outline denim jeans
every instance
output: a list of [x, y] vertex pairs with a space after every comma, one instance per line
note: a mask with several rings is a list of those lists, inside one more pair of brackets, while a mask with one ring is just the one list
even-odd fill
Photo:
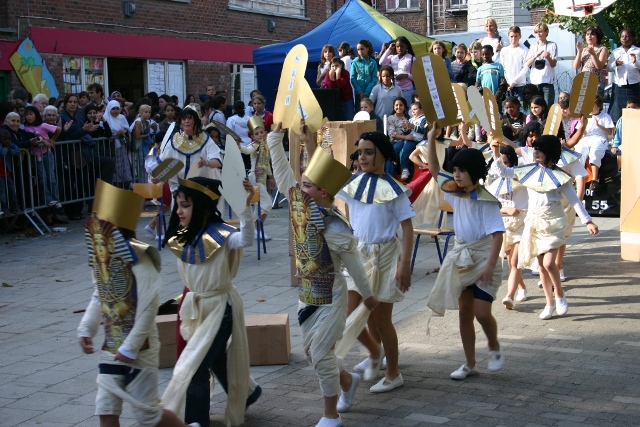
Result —
[[55, 168], [55, 160], [52, 151], [42, 154], [41, 162], [36, 160], [36, 169], [39, 201], [37, 200], [36, 205], [40, 205], [48, 204], [53, 201], [60, 201], [57, 178]]
[[622, 109], [626, 107], [627, 99], [632, 96], [635, 97], [640, 97], [640, 82], [635, 84], [620, 86], [614, 85], [613, 89], [612, 98], [609, 108], [608, 113], [611, 117], [615, 124], [622, 115]]
[[403, 141], [399, 141], [394, 143], [394, 149], [397, 155], [400, 160], [401, 169], [410, 169], [411, 162], [409, 157], [416, 147], [418, 142], [411, 140], [405, 140]]
[[554, 104], [555, 100], [555, 88], [553, 84], [547, 83], [542, 83], [538, 85], [538, 89], [540, 93], [543, 97], [549, 107]]
[[511, 90], [507, 92], [507, 96], [515, 96], [520, 102], [522, 106], [524, 104], [524, 100], [522, 95], [524, 86], [520, 86], [516, 87], [512, 87], [512, 89]]
[[186, 424], [197, 422], [202, 426], [208, 426], [210, 422], [209, 409], [210, 411], [210, 394], [209, 371], [210, 368], [226, 393], [228, 389], [227, 372], [227, 356], [226, 351], [227, 343], [232, 331], [232, 307], [228, 303], [217, 334], [209, 350], [192, 378], [188, 388], [186, 397], [185, 420]]

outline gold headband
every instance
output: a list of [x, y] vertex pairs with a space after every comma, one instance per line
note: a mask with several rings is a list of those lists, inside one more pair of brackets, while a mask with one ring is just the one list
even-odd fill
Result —
[[208, 196], [211, 200], [216, 201], [220, 197], [214, 192], [208, 188], [202, 185], [190, 180], [186, 180], [178, 177], [179, 185], [198, 191]]
[[145, 200], [142, 196], [127, 190], [121, 189], [105, 182], [97, 178], [95, 195], [92, 210], [99, 219], [109, 222], [120, 228], [135, 231]]
[[183, 110], [185, 109], [189, 109], [195, 112], [199, 119], [200, 118], [201, 120], [201, 113], [197, 110], [198, 105], [193, 103], [192, 104], [188, 104]]
[[319, 146], [315, 151], [304, 173], [316, 186], [327, 191], [330, 195], [336, 195], [345, 184], [352, 176], [351, 172], [342, 164], [338, 161], [334, 159], [324, 150]]

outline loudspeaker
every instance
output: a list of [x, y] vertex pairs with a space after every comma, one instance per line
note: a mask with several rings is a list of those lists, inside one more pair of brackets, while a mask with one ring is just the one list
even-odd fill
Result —
[[329, 121], [335, 121], [339, 120], [341, 102], [340, 97], [340, 89], [312, 89], [313, 92], [323, 112], [323, 116], [328, 118]]

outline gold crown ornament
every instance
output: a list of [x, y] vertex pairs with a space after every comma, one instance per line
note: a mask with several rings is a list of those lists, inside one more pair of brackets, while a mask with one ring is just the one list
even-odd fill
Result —
[[204, 194], [214, 201], [218, 199], [219, 197], [217, 194], [208, 188], [191, 180], [183, 179], [178, 177], [179, 185], [187, 187], [200, 192]]
[[142, 196], [127, 190], [121, 189], [105, 182], [97, 178], [95, 195], [92, 210], [100, 220], [109, 222], [120, 228], [135, 231], [145, 200]]
[[259, 116], [252, 116], [248, 121], [248, 127], [251, 134], [253, 134], [256, 128], [265, 128], [264, 123], [261, 117]]
[[339, 191], [352, 176], [351, 172], [342, 164], [338, 161], [332, 158], [327, 152], [320, 148], [317, 148], [314, 153], [304, 173], [315, 185], [327, 191], [329, 194], [334, 195]]

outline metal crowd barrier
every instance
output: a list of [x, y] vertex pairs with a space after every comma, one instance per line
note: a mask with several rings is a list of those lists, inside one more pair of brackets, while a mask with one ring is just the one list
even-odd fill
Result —
[[[67, 216], [73, 217], [75, 212], [79, 216], [85, 203], [94, 197], [96, 179], [99, 178], [122, 188], [130, 189], [132, 183], [147, 182], [147, 174], [144, 168], [144, 154], [141, 149], [130, 150], [130, 144], [117, 146], [116, 138], [94, 138], [96, 144], [91, 148], [80, 140], [58, 141], [50, 152], [40, 154], [34, 149], [20, 149], [20, 156], [5, 155], [5, 171], [0, 170], [0, 196], [3, 200], [2, 218], [9, 218], [11, 226], [19, 216], [24, 214], [29, 221], [41, 235], [52, 231], [42, 218], [41, 214], [47, 209], [52, 215], [55, 208], [64, 207]], [[15, 191], [18, 212], [7, 203], [14, 193], [11, 191]]]

